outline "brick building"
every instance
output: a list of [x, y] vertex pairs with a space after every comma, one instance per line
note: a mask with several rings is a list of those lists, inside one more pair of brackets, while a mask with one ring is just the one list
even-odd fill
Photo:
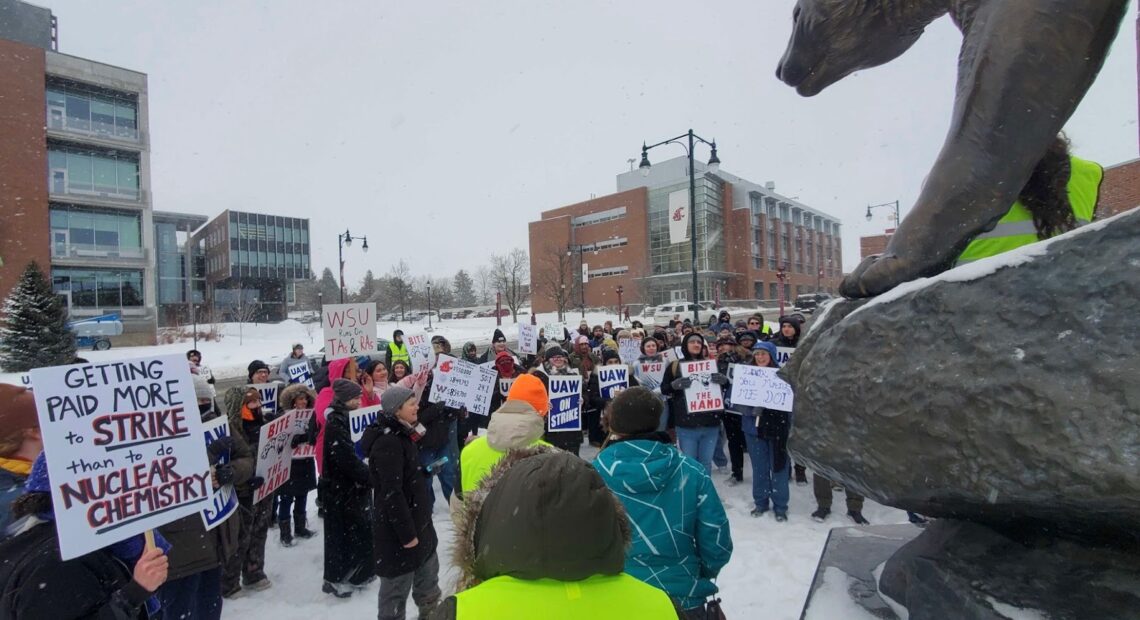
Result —
[[[620, 286], [624, 305], [656, 305], [692, 298], [691, 244], [686, 235], [684, 242], [670, 243], [669, 217], [678, 195], [686, 205], [689, 192], [688, 158], [680, 157], [653, 165], [647, 176], [636, 170], [618, 175], [616, 193], [543, 212], [540, 220], [529, 223], [532, 305], [535, 312], [556, 312], [561, 299], [563, 309], [617, 306]], [[838, 219], [774, 192], [774, 184], [759, 185], [721, 170], [714, 172], [697, 161], [695, 206], [699, 300], [774, 300], [779, 294], [778, 268], [785, 268], [784, 296], [820, 290], [834, 291], [842, 275], [840, 224]]]

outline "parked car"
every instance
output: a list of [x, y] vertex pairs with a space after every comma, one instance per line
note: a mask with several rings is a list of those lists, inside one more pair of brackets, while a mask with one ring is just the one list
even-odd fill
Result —
[[687, 302], [675, 302], [667, 304], [661, 305], [656, 308], [653, 314], [653, 320], [656, 325], [667, 325], [669, 321], [676, 317], [683, 321], [686, 318], [692, 319], [694, 310], [696, 309], [700, 324], [708, 324], [709, 321], [716, 318], [717, 311], [700, 304], [694, 304]]
[[813, 313], [817, 307], [834, 298], [834, 296], [828, 293], [817, 292], [813, 293], [798, 295], [794, 302], [793, 307], [800, 312]]

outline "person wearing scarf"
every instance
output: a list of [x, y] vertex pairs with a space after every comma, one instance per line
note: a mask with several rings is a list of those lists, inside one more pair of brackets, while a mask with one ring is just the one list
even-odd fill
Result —
[[155, 593], [166, 580], [168, 564], [166, 554], [172, 547], [155, 531], [155, 549], [146, 550], [144, 536], [140, 534], [73, 559], [61, 561], [46, 461], [42, 452], [30, 469], [23, 494], [13, 504], [12, 513], [16, 520], [9, 528], [10, 537], [0, 544], [0, 589], [0, 618], [49, 618], [56, 620], [79, 618], [129, 618], [142, 619], [156, 617], [162, 608]]

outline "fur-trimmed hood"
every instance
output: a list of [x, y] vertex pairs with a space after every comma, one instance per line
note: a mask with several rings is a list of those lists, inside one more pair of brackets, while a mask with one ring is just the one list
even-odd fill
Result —
[[[623, 571], [626, 551], [632, 538], [629, 520], [622, 504], [606, 487], [598, 473], [587, 463], [576, 456], [548, 446], [538, 446], [509, 450], [474, 491], [466, 494], [456, 527], [455, 564], [461, 568], [456, 591], [461, 591], [493, 577], [504, 575], [530, 580], [547, 578], [564, 581], [578, 581], [594, 575], [616, 575]], [[577, 535], [589, 531], [589, 536]]]
[[311, 406], [315, 406], [317, 395], [315, 391], [304, 384], [298, 383], [290, 384], [280, 391], [278, 401], [278, 410], [284, 412], [293, 408], [292, 405], [296, 398], [302, 394], [307, 395]]

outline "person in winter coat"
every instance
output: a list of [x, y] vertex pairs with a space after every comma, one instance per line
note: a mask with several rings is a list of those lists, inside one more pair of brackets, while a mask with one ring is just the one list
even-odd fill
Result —
[[402, 360], [397, 360], [389, 365], [390, 376], [389, 381], [398, 383], [411, 375], [411, 367], [409, 362]]
[[[443, 601], [433, 620], [540, 618], [548, 620], [676, 620], [681, 615], [666, 593], [623, 572], [625, 549], [630, 543], [630, 525], [622, 507], [588, 464], [576, 457], [544, 446], [511, 450], [468, 497], [456, 533], [456, 561], [461, 571], [456, 594]], [[584, 536], [565, 535], [576, 532], [589, 532]]]
[[31, 391], [24, 387], [0, 383], [0, 541], [4, 538], [4, 531], [10, 523], [9, 504], [23, 493], [24, 484], [34, 461], [44, 447], [39, 426], [34, 397]]
[[[726, 414], [721, 421], [725, 431], [725, 440], [729, 451], [728, 459], [731, 466], [731, 470], [727, 482], [731, 487], [743, 481], [743, 475], [744, 453], [746, 449], [744, 436], [741, 427], [741, 417], [733, 407], [730, 401], [731, 390], [726, 387], [724, 397]], [[736, 338], [727, 337], [717, 341], [717, 369], [720, 374], [729, 376], [731, 364], [743, 363], [750, 361], [751, 355], [743, 357], [739, 354]]]
[[[424, 468], [430, 503], [434, 506], [435, 496], [432, 483], [433, 478], [438, 477], [445, 500], [449, 501], [457, 481], [457, 475], [459, 452], [457, 442], [457, 423], [466, 411], [447, 406], [444, 402], [430, 403], [431, 386], [434, 380], [434, 374], [428, 376], [426, 386], [420, 396], [418, 413], [419, 423], [424, 426], [425, 432], [418, 444], [421, 466]], [[442, 335], [431, 338], [436, 355], [450, 355], [451, 349], [450, 343]]]
[[[509, 351], [504, 350], [499, 352], [493, 360], [495, 369], [498, 374], [496, 384], [497, 388], [492, 394], [489, 410], [494, 411], [501, 405], [515, 380], [519, 376], [527, 372]], [[478, 427], [485, 428], [488, 420], [485, 418], [478, 421]]]
[[315, 447], [317, 469], [319, 474], [323, 473], [324, 431], [324, 426], [326, 422], [326, 413], [333, 401], [335, 396], [332, 387], [336, 380], [343, 378], [355, 382], [358, 378], [359, 371], [355, 360], [351, 358], [343, 358], [331, 361], [328, 367], [329, 386], [319, 391], [314, 408], [314, 415], [310, 424], [311, 428], [315, 427], [316, 442]]
[[322, 591], [340, 598], [349, 598], [354, 591], [371, 582], [373, 557], [371, 541], [368, 496], [370, 485], [368, 467], [357, 457], [349, 423], [349, 412], [358, 408], [362, 391], [359, 385], [348, 379], [337, 379], [331, 386], [335, 397], [327, 410], [324, 437], [324, 468], [322, 474], [324, 489], [324, 570]]
[[[265, 482], [261, 477], [253, 477], [245, 484], [235, 485], [239, 503], [239, 508], [235, 516], [239, 521], [239, 536], [236, 552], [226, 558], [223, 568], [222, 591], [224, 598], [233, 598], [241, 593], [243, 585], [254, 590], [264, 590], [272, 586], [264, 571], [265, 547], [269, 522], [271, 517], [272, 502], [268, 499], [253, 504], [254, 490]], [[228, 389], [223, 398], [223, 405], [231, 426], [249, 447], [252, 455], [257, 453], [260, 436], [260, 428], [265, 422], [261, 409], [261, 397], [256, 389], [245, 387], [236, 387]]]
[[[791, 460], [786, 448], [790, 426], [789, 413], [754, 406], [734, 405], [734, 409], [741, 413], [741, 423], [751, 462], [753, 482], [752, 487], [754, 507], [750, 514], [755, 517], [762, 516], [772, 509], [778, 522], [786, 521], [790, 494], [789, 483]], [[759, 342], [754, 347], [752, 364], [761, 367], [777, 368], [775, 345], [770, 342]]]
[[389, 373], [385, 362], [381, 360], [371, 360], [362, 367], [357, 379], [362, 388], [361, 407], [371, 407], [379, 404], [382, 393], [387, 389]]
[[[576, 371], [568, 363], [564, 352], [557, 348], [547, 350], [547, 362], [542, 369], [536, 369], [535, 373], [541, 375], [545, 379], [543, 383], [548, 385], [548, 378], [552, 376], [580, 374], [583, 378], [583, 393], [580, 401], [581, 415], [585, 420], [585, 413], [590, 410], [600, 410], [600, 393], [597, 388], [597, 376], [593, 372], [580, 370]], [[578, 456], [584, 435], [581, 430], [563, 431], [550, 431], [549, 426], [549, 416], [546, 416], [547, 430], [544, 435], [544, 440], [554, 446], [572, 453]]]
[[[291, 352], [281, 363], [279, 367], [278, 374], [282, 382], [287, 384], [298, 383], [304, 383], [311, 380], [312, 368], [310, 361], [305, 354], [303, 345], [299, 343], [293, 345]], [[296, 371], [290, 370], [297, 367]]]
[[367, 454], [373, 494], [373, 544], [375, 555], [374, 572], [380, 579], [378, 620], [403, 620], [406, 616], [407, 599], [410, 593], [422, 619], [429, 617], [442, 596], [438, 583], [439, 563], [436, 551], [438, 541], [432, 520], [426, 479], [420, 463], [417, 443], [423, 435], [418, 416], [418, 400], [412, 390], [397, 387], [388, 389], [382, 399], [382, 411], [375, 422], [366, 429], [361, 442]]
[[[648, 372], [646, 364], [664, 363], [664, 359], [661, 353], [661, 340], [655, 337], [645, 337], [641, 343], [641, 355], [633, 366], [632, 376], [637, 380], [639, 386], [647, 389], [664, 402], [665, 398], [661, 391], [661, 382], [662, 376]], [[657, 430], [666, 431], [668, 427], [669, 416], [663, 412]]]
[[726, 310], [721, 310], [718, 315], [717, 320], [710, 325], [710, 328], [713, 333], [719, 335], [722, 330], [728, 330], [731, 335], [734, 326], [732, 323], [730, 313]]
[[[600, 448], [605, 440], [607, 433], [602, 417], [602, 413], [613, 399], [623, 388], [616, 389], [609, 399], [602, 393], [600, 385], [600, 377], [599, 373], [594, 373], [590, 382], [587, 386], [587, 393], [590, 399], [594, 400], [594, 407], [588, 411], [589, 415], [583, 415], [587, 428], [587, 437], [591, 445]], [[613, 350], [605, 349], [602, 354], [602, 367], [623, 365], [618, 352]], [[627, 371], [627, 387], [639, 386], [638, 381], [630, 367], [626, 365]], [[590, 384], [598, 389], [597, 394], [589, 395]]]
[[[316, 469], [314, 458], [293, 458], [290, 465], [290, 478], [278, 489], [277, 494], [280, 499], [276, 516], [280, 533], [281, 545], [288, 547], [293, 545], [294, 537], [305, 539], [313, 538], [317, 532], [307, 529], [307, 507], [308, 493], [317, 488]], [[311, 409], [315, 408], [316, 394], [304, 384], [294, 384], [281, 391], [279, 398], [279, 411]], [[291, 447], [296, 448], [303, 445], [312, 445], [316, 440], [316, 436], [310, 437], [306, 434], [294, 435]]]
[[167, 579], [169, 544], [157, 532], [155, 538], [156, 548], [147, 551], [141, 534], [73, 559], [61, 561], [46, 461], [41, 454], [34, 463], [26, 482], [26, 492], [12, 504], [12, 515], [16, 520], [10, 528], [11, 535], [0, 546], [0, 620], [31, 619], [65, 620], [87, 618], [112, 620], [145, 619], [161, 611], [160, 604], [155, 594]]
[[[229, 557], [236, 555], [240, 533], [240, 516], [232, 515], [211, 530], [205, 529], [201, 514], [195, 513], [159, 527], [158, 531], [171, 545], [168, 555], [168, 579], [157, 593], [165, 617], [219, 620], [222, 610], [222, 567]], [[229, 422], [228, 435], [214, 440], [206, 448], [210, 462], [214, 488], [229, 484], [246, 485], [254, 474], [254, 456], [239, 429]], [[193, 376], [193, 383], [202, 421], [207, 423], [221, 416], [215, 402], [216, 390], [203, 376]]]
[[797, 319], [787, 316], [779, 318], [780, 329], [778, 333], [769, 340], [777, 347], [788, 347], [793, 348], [797, 346], [800, 337], [801, 329], [801, 324]]
[[190, 365], [192, 374], [198, 374], [204, 376], [211, 385], [215, 385], [216, 381], [210, 369], [206, 366], [202, 364], [202, 355], [200, 351], [193, 349], [185, 354]]
[[397, 361], [402, 361], [408, 364], [410, 369], [410, 356], [404, 342], [404, 332], [398, 329], [393, 332], [392, 341], [389, 343], [385, 361], [389, 369], [392, 369], [393, 363]]
[[[532, 374], [524, 374], [515, 381], [504, 403], [491, 416], [487, 434], [472, 441], [460, 454], [459, 484], [457, 498], [462, 499], [464, 494], [474, 489], [508, 450], [531, 446], [536, 444], [549, 445], [542, 439], [545, 428], [545, 419], [550, 407], [547, 390], [540, 378]], [[458, 503], [453, 500], [453, 510]]]
[[611, 434], [607, 445], [598, 455], [593, 464], [605, 484], [624, 505], [634, 533], [633, 542], [626, 553], [625, 570], [635, 577], [664, 591], [677, 600], [690, 618], [702, 618], [705, 599], [719, 591], [713, 581], [730, 559], [733, 549], [728, 519], [714, 485], [705, 468], [670, 444], [667, 434], [656, 431], [662, 404], [650, 391], [640, 388], [630, 388], [614, 399], [610, 414]]
[[758, 340], [767, 340], [771, 334], [771, 328], [766, 325], [762, 313], [755, 313], [747, 319], [746, 324], [747, 330], [753, 332], [758, 335]]
[[[661, 386], [662, 392], [669, 401], [670, 413], [676, 427], [677, 439], [682, 453], [697, 460], [711, 473], [713, 456], [720, 435], [721, 421], [724, 414], [723, 409], [696, 413], [690, 413], [684, 391], [692, 384], [692, 378], [682, 376], [679, 362], [675, 361], [666, 367]], [[702, 337], [696, 333], [689, 333], [682, 341], [682, 349], [683, 361], [704, 360], [707, 354]], [[728, 384], [728, 377], [716, 371], [710, 378], [710, 388], [717, 390]]]
[[469, 341], [464, 343], [462, 350], [461, 359], [472, 363], [479, 364], [479, 357], [477, 353], [477, 347], [474, 342]]

